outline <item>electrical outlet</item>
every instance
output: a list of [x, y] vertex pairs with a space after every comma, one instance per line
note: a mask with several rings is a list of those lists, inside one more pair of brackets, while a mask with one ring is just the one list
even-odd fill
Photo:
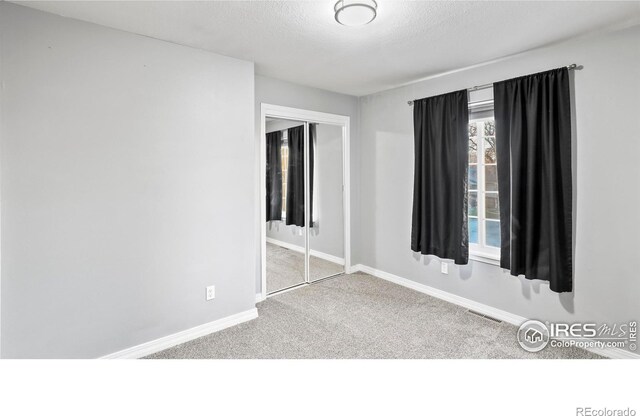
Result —
[[448, 274], [448, 263], [445, 262], [441, 262], [441, 273], [444, 274]]
[[209, 286], [207, 287], [206, 288], [206, 299], [207, 301], [211, 300], [215, 298], [215, 286]]

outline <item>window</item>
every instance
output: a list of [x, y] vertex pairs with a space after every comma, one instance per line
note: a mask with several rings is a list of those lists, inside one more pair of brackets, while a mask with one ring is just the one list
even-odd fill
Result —
[[499, 260], [500, 231], [496, 152], [495, 122], [493, 117], [472, 119], [469, 124], [469, 177], [468, 220], [470, 251], [470, 255]]

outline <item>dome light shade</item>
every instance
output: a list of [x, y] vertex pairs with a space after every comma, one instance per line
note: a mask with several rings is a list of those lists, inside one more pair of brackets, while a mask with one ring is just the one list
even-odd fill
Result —
[[360, 26], [365, 25], [374, 20], [377, 14], [377, 4], [375, 0], [340, 0], [334, 5], [335, 16], [335, 20], [339, 23], [346, 26]]

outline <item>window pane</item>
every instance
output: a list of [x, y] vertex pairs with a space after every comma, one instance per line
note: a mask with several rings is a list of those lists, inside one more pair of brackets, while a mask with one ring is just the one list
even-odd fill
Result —
[[477, 123], [475, 122], [470, 122], [469, 125], [469, 137], [473, 137], [477, 136]]
[[478, 214], [478, 209], [477, 192], [475, 191], [470, 191], [469, 193], [468, 206], [468, 215], [473, 216], [477, 216]]
[[499, 221], [485, 220], [486, 232], [486, 246], [500, 247], [500, 225]]
[[485, 193], [485, 214], [486, 218], [491, 219], [499, 219], [499, 201], [497, 193]]
[[487, 136], [494, 136], [495, 134], [495, 121], [493, 120], [489, 120], [484, 123], [484, 135]]
[[472, 190], [477, 190], [477, 166], [473, 165], [469, 166], [469, 189]]
[[473, 243], [477, 244], [478, 242], [478, 219], [476, 218], [469, 218], [469, 225], [468, 229], [469, 239], [469, 243]]
[[475, 137], [470, 137], [469, 142], [469, 163], [477, 163], [477, 138]]
[[485, 166], [485, 191], [498, 191], [497, 172], [497, 166], [493, 165], [494, 166]]
[[485, 147], [485, 163], [490, 164], [496, 163], [496, 154], [495, 137], [485, 137], [484, 143]]
[[468, 127], [469, 129], [469, 163], [477, 163], [477, 122], [470, 122]]

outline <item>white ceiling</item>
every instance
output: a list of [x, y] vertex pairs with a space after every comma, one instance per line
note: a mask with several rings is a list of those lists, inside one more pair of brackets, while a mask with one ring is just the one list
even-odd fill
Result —
[[257, 73], [301, 84], [354, 95], [363, 95], [383, 90], [437, 73], [481, 63], [560, 41], [614, 25], [640, 23], [640, 2], [415, 2], [379, 0], [378, 18], [368, 26], [354, 28], [341, 26], [333, 18], [333, 0], [321, 1], [271, 1], [249, 2], [240, 1], [186, 2], [149, 1], [137, 2], [19, 2], [26, 6], [74, 18], [255, 62]]

